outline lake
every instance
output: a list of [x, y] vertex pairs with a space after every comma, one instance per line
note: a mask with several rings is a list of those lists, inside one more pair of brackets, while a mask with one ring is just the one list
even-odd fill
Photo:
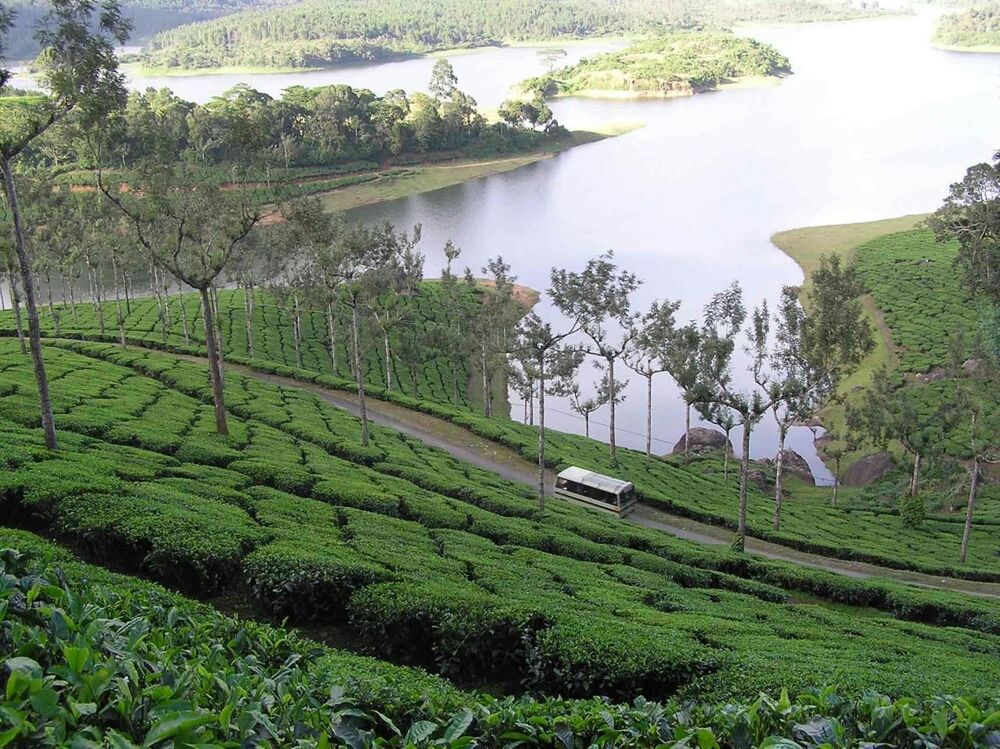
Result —
[[[921, 15], [839, 23], [746, 28], [739, 31], [773, 44], [790, 59], [795, 73], [774, 87], [734, 90], [664, 101], [562, 99], [552, 104], [558, 120], [572, 128], [611, 121], [642, 121], [646, 127], [624, 136], [584, 146], [525, 168], [425, 194], [351, 211], [349, 221], [390, 220], [402, 226], [421, 222], [428, 275], [437, 275], [444, 259], [440, 249], [449, 238], [464, 250], [459, 262], [478, 272], [488, 258], [502, 254], [525, 285], [546, 289], [550, 267], [581, 268], [587, 259], [612, 248], [621, 266], [639, 274], [644, 283], [632, 301], [641, 310], [654, 299], [681, 299], [681, 321], [697, 317], [712, 294], [738, 279], [750, 305], [777, 298], [783, 286], [802, 282], [802, 273], [768, 238], [779, 230], [801, 226], [869, 220], [933, 210], [970, 163], [987, 160], [1000, 144], [1000, 56], [940, 51], [930, 47], [932, 16]], [[395, 88], [417, 89], [426, 85], [434, 60], [417, 59], [385, 64], [289, 75], [199, 76], [132, 80], [133, 86], [168, 85], [185, 97], [203, 102], [239, 81], [276, 95], [289, 84], [317, 85], [334, 82], [368, 87], [378, 93]], [[536, 48], [502, 48], [462, 53], [451, 58], [461, 86], [487, 108], [496, 107], [512, 84], [543, 71], [547, 62]], [[683, 407], [665, 374], [654, 381], [654, 448], [666, 453], [683, 433]], [[644, 383], [633, 375], [619, 413], [619, 444], [642, 448], [645, 419]], [[812, 431], [801, 427], [792, 433], [788, 445], [805, 456], [822, 482], [831, 477], [815, 454]], [[582, 424], [562, 401], [552, 399], [547, 423], [558, 429], [582, 432]], [[777, 430], [768, 416], [756, 430], [752, 450], [754, 457], [773, 456]], [[613, 46], [613, 42], [568, 45], [569, 61]], [[592, 434], [606, 440], [606, 409], [592, 418]], [[549, 320], [558, 318], [543, 302], [538, 311]]]

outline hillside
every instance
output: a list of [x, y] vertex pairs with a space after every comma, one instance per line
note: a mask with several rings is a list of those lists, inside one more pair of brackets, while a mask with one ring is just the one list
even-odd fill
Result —
[[[0, 490], [5, 521], [46, 529], [105, 565], [153, 577], [193, 594], [206, 597], [236, 590], [260, 610], [301, 623], [346, 623], [355, 637], [383, 656], [431, 668], [460, 682], [501, 679], [546, 693], [666, 696], [674, 692], [707, 698], [753, 697], [760, 689], [803, 689], [833, 680], [851, 695], [874, 686], [894, 694], [929, 696], [945, 691], [988, 697], [993, 685], [982, 659], [1000, 658], [995, 602], [857, 583], [708, 549], [557, 503], [539, 518], [528, 490], [387, 430], [376, 430], [369, 449], [356, 446], [357, 420], [309, 395], [230, 374], [225, 381], [232, 424], [229, 438], [214, 435], [203, 367], [162, 354], [123, 351], [107, 343], [45, 347], [64, 446], [57, 454], [44, 449], [34, 423], [30, 366], [14, 353], [17, 342], [4, 338], [0, 413], [5, 469]], [[979, 632], [900, 621], [873, 609], [791, 605], [785, 585], [847, 600], [865, 600], [908, 618], [961, 622]]]
[[750, 78], [774, 78], [791, 72], [790, 62], [771, 46], [754, 40], [718, 32], [685, 32], [661, 36], [635, 43], [624, 50], [591, 57], [575, 65], [521, 84], [524, 90], [537, 91], [546, 96], [571, 95], [657, 97], [682, 96], [712, 90], [722, 85]]
[[649, 0], [609, 3], [598, 0], [471, 0], [433, 0], [426, 2], [399, 0], [376, 7], [362, 0], [351, 0], [333, 5], [327, 0], [307, 0], [286, 9], [247, 12], [166, 31], [147, 42], [140, 59], [148, 67], [200, 69], [229, 66], [272, 67], [315, 67], [362, 61], [372, 61], [445, 49], [489, 45], [515, 40], [542, 40], [656, 32], [668, 28], [687, 28], [744, 22], [834, 20], [881, 13], [876, 6], [860, 8], [851, 3], [790, 0], [781, 3], [720, 1], [694, 6], [681, 0], [662, 3]]
[[935, 30], [933, 43], [950, 49], [976, 51], [1000, 51], [1000, 4], [994, 3], [968, 9], [964, 12], [945, 15], [940, 19]]
[[762, 742], [767, 736], [802, 737], [803, 726], [842, 736], [843, 741], [897, 742], [915, 729], [936, 743], [946, 741], [941, 722], [930, 716], [947, 716], [947, 737], [972, 736], [994, 727], [993, 704], [985, 700], [979, 709], [953, 698], [932, 703], [895, 702], [872, 694], [853, 702], [829, 690], [792, 699], [760, 697], [754, 704], [723, 705], [636, 702], [633, 706], [596, 699], [581, 701], [497, 698], [460, 691], [421, 672], [330, 649], [275, 628], [227, 617], [152, 584], [79, 563], [65, 550], [28, 533], [0, 529], [0, 593], [6, 601], [32, 601], [29, 606], [14, 605], [5, 610], [5, 641], [18, 655], [5, 661], [9, 674], [2, 706], [8, 721], [3, 736], [15, 746], [106, 741], [112, 746], [230, 745], [269, 742], [284, 746], [368, 745], [377, 740], [382, 747], [466, 746], [473, 740], [482, 747], [502, 746], [516, 731], [521, 746], [549, 746], [557, 734], [564, 746], [590, 746], [608, 735], [610, 721], [617, 737], [631, 747], [659, 747], [663, 741], [692, 736], [688, 719], [697, 725], [699, 739], [729, 743], [745, 732]]
[[[905, 528], [894, 515], [896, 506], [870, 502], [833, 507], [823, 491], [797, 492], [785, 503], [785, 520], [780, 533], [772, 529], [773, 498], [754, 490], [748, 500], [750, 534], [798, 549], [840, 558], [866, 561], [900, 569], [979, 580], [1000, 580], [1000, 537], [994, 532], [1000, 517], [1000, 495], [989, 487], [983, 494], [972, 535], [969, 559], [964, 566], [957, 563], [962, 530], [960, 497], [955, 497], [918, 528]], [[480, 436], [511, 448], [529, 460], [537, 460], [537, 428], [502, 418], [486, 418], [479, 415], [480, 398], [471, 398], [452, 373], [474, 373], [472, 366], [451, 364], [433, 347], [406, 347], [401, 340], [394, 342], [393, 350], [419, 352], [418, 359], [394, 359], [395, 390], [386, 392], [384, 359], [377, 344], [366, 348], [370, 394], [447, 420]], [[718, 477], [702, 477], [703, 465], [693, 465], [691, 470], [629, 450], [620, 450], [617, 465], [612, 464], [603, 442], [553, 430], [549, 435], [546, 458], [552, 466], [578, 465], [609, 474], [629, 476], [644, 500], [653, 506], [713, 524], [733, 527], [737, 501], [735, 484], [723, 485]], [[251, 361], [246, 350], [245, 309], [241, 292], [221, 293], [224, 346], [231, 361], [248, 364], [258, 370], [278, 372], [339, 390], [354, 390], [342, 351], [336, 376], [329, 369], [325, 315], [314, 311], [304, 315], [303, 369], [297, 369], [288, 313], [281, 313], [265, 296], [255, 307], [254, 320], [259, 354]], [[185, 343], [176, 306], [172, 313], [174, 320], [164, 345], [154, 301], [137, 299], [125, 321], [132, 341], [140, 345], [201, 354], [197, 298], [186, 296], [191, 344]], [[118, 339], [111, 326], [102, 337], [93, 307], [80, 304], [75, 324], [65, 310], [61, 315], [62, 334], [111, 341]], [[10, 313], [0, 313], [0, 329], [12, 334]], [[423, 304], [419, 321], [429, 320], [433, 305]], [[54, 331], [51, 316], [44, 315], [42, 322], [49, 335]], [[422, 294], [433, 293], [433, 282]], [[106, 315], [109, 321], [113, 313], [109, 304]]]

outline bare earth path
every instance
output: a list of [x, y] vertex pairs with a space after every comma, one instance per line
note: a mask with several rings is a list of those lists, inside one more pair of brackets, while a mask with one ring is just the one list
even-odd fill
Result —
[[[367, 407], [370, 422], [404, 433], [478, 467], [492, 471], [511, 481], [536, 486], [538, 468], [511, 449], [484, 439], [463, 428], [444, 420], [369, 397]], [[883, 578], [930, 588], [961, 592], [983, 597], [1000, 598], [1000, 584], [941, 577], [810, 554], [754, 538], [747, 538], [746, 551], [765, 558], [790, 562], [855, 578]], [[629, 521], [698, 543], [727, 546], [732, 540], [732, 531], [693, 520], [640, 504]], [[360, 413], [358, 397], [350, 393], [333, 390], [287, 377], [260, 372], [246, 366], [226, 364], [226, 371], [284, 387], [300, 389], [312, 393], [327, 403], [356, 415]], [[180, 358], [203, 363], [204, 358], [176, 354]], [[554, 483], [554, 473], [547, 471], [546, 486]]]

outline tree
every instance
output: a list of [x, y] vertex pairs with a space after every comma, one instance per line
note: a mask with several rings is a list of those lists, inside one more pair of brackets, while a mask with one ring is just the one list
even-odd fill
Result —
[[[42, 346], [38, 309], [31, 262], [26, 243], [26, 227], [18, 196], [13, 167], [15, 160], [43, 134], [75, 110], [80, 110], [88, 122], [123, 104], [125, 92], [124, 77], [119, 73], [115, 47], [127, 41], [130, 24], [122, 14], [116, 0], [105, 0], [96, 14], [93, 3], [76, 0], [50, 0], [50, 9], [36, 35], [43, 49], [40, 57], [41, 81], [48, 94], [23, 97], [14, 107], [5, 107], [4, 120], [0, 127], [0, 174], [3, 180], [3, 192], [11, 217], [11, 225], [28, 320], [30, 347], [40, 404], [42, 426], [47, 447], [57, 449], [57, 440]], [[13, 16], [10, 11], [0, 8], [0, 63]], [[10, 80], [9, 72], [0, 66], [0, 96]]]
[[581, 363], [582, 354], [578, 349], [564, 345], [564, 341], [578, 330], [578, 325], [574, 324], [561, 332], [555, 332], [550, 324], [544, 322], [533, 312], [521, 319], [517, 335], [517, 349], [524, 358], [532, 363], [536, 378], [539, 406], [538, 452], [537, 456], [538, 478], [538, 509], [543, 512], [545, 508], [545, 394], [565, 394], [571, 387], [569, 382]]
[[797, 288], [784, 287], [772, 323], [773, 337], [759, 342], [765, 348], [758, 353], [767, 363], [758, 372], [758, 384], [771, 395], [771, 411], [778, 428], [779, 441], [775, 461], [775, 501], [773, 523], [775, 530], [780, 530], [784, 480], [785, 443], [790, 427], [811, 417], [821, 406], [832, 398], [844, 376], [855, 370], [874, 345], [872, 331], [859, 300], [863, 290], [852, 267], [842, 265], [838, 256], [822, 256], [819, 267], [812, 274], [813, 285], [805, 308], [799, 301]]
[[753, 429], [773, 403], [774, 395], [760, 387], [762, 369], [765, 364], [766, 343], [771, 327], [766, 303], [754, 312], [751, 323], [745, 332], [748, 340], [746, 351], [750, 358], [748, 369], [751, 375], [751, 384], [745, 389], [738, 388], [733, 381], [732, 360], [738, 334], [747, 316], [740, 286], [734, 282], [728, 289], [713, 296], [705, 310], [705, 322], [702, 329], [701, 366], [701, 379], [704, 389], [703, 401], [727, 407], [738, 415], [738, 423], [742, 431], [742, 448], [739, 495], [738, 528], [733, 547], [742, 552], [745, 547], [751, 435]]
[[476, 306], [471, 324], [472, 335], [481, 378], [484, 416], [493, 417], [493, 392], [497, 375], [505, 371], [508, 363], [507, 354], [513, 349], [515, 326], [524, 309], [514, 295], [515, 276], [511, 275], [511, 267], [499, 256], [489, 260], [481, 272], [488, 277], [482, 288], [480, 304]]
[[607, 370], [608, 382], [611, 389], [609, 393], [609, 452], [613, 463], [617, 461], [616, 431], [616, 406], [617, 398], [615, 366], [630, 348], [640, 332], [637, 326], [639, 315], [631, 311], [630, 298], [641, 284], [637, 276], [626, 271], [619, 271], [613, 260], [613, 254], [609, 252], [588, 262], [583, 271], [578, 273], [561, 270], [553, 271], [549, 293], [557, 309], [574, 321], [576, 327], [586, 335], [591, 343], [581, 348], [585, 353], [603, 360]]
[[598, 393], [593, 397], [584, 399], [580, 389], [579, 384], [574, 382], [569, 389], [568, 396], [570, 400], [570, 406], [573, 411], [583, 417], [585, 422], [585, 436], [589, 439], [589, 430], [590, 416], [607, 403], [602, 398], [607, 396], [607, 388], [599, 389]]
[[[908, 488], [901, 500], [901, 506], [911, 508], [920, 502], [920, 478], [923, 461], [943, 448], [943, 435], [954, 427], [958, 413], [957, 404], [941, 400], [932, 393], [929, 397], [925, 396], [930, 385], [896, 386], [885, 367], [880, 367], [873, 375], [871, 382], [857, 403], [849, 405], [847, 414], [849, 427], [859, 433], [864, 440], [885, 451], [891, 441], [897, 441], [912, 458], [912, 470]], [[930, 410], [921, 406], [926, 403], [937, 404]], [[913, 522], [920, 522], [916, 513]]]
[[651, 456], [652, 431], [652, 403], [653, 379], [656, 375], [667, 371], [668, 365], [665, 360], [667, 351], [676, 334], [676, 329], [674, 316], [681, 302], [654, 302], [649, 310], [641, 319], [638, 335], [625, 355], [625, 362], [628, 367], [646, 380], [646, 439], [645, 450], [647, 458]]
[[952, 185], [943, 205], [927, 221], [939, 241], [957, 241], [960, 247], [958, 262], [963, 271], [967, 286], [974, 291], [984, 293], [991, 301], [994, 307], [1000, 307], [1000, 151], [993, 156], [993, 163], [980, 163], [969, 168], [963, 180]]
[[844, 457], [858, 449], [860, 442], [859, 436], [847, 427], [841, 430], [835, 429], [828, 430], [824, 437], [822, 452], [826, 459], [833, 461], [834, 465], [833, 471], [834, 481], [830, 505], [836, 508], [839, 496], [839, 490], [842, 479], [842, 462]]
[[[696, 407], [702, 419], [721, 428], [725, 436], [724, 451], [724, 463], [723, 467], [724, 483], [728, 483], [729, 467], [729, 462], [731, 454], [731, 434], [737, 424], [736, 414], [733, 409], [723, 404], [714, 402], [698, 402]], [[685, 444], [685, 451], [688, 445]]]
[[217, 431], [221, 434], [228, 434], [224, 395], [220, 342], [218, 336], [212, 291], [217, 278], [232, 265], [246, 246], [246, 240], [263, 218], [263, 213], [249, 192], [241, 189], [223, 190], [219, 185], [203, 180], [194, 180], [181, 169], [159, 169], [143, 175], [130, 191], [109, 188], [99, 176], [102, 192], [128, 219], [137, 241], [154, 264], [170, 273], [176, 280], [196, 290], [201, 298], [205, 336]]
[[362, 342], [362, 314], [374, 304], [382, 291], [388, 288], [398, 288], [401, 279], [410, 273], [417, 256], [414, 249], [420, 238], [420, 226], [415, 226], [412, 235], [397, 232], [388, 221], [371, 226], [360, 225], [341, 230], [330, 247], [323, 250], [322, 265], [340, 279], [338, 292], [340, 300], [351, 311], [351, 325], [354, 374], [359, 395], [362, 445], [367, 446], [370, 439], [363, 364], [361, 356]]
[[705, 393], [701, 373], [701, 355], [702, 335], [698, 326], [693, 322], [674, 330], [660, 355], [665, 370], [672, 378], [680, 391], [685, 406], [684, 463], [688, 465], [690, 458], [689, 436], [691, 427], [690, 419], [692, 406], [704, 401]]
[[457, 88], [458, 80], [453, 68], [451, 64], [447, 58], [440, 58], [434, 64], [430, 81], [429, 88], [430, 93], [437, 99], [441, 101], [449, 100], [453, 98], [458, 90]]

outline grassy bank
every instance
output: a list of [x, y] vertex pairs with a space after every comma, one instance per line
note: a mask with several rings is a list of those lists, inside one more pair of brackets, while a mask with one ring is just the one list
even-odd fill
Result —
[[322, 196], [324, 206], [330, 211], [338, 212], [436, 190], [482, 177], [505, 172], [535, 163], [577, 146], [598, 141], [634, 130], [638, 125], [616, 125], [612, 124], [599, 130], [573, 131], [559, 139], [547, 142], [542, 148], [524, 153], [481, 159], [471, 158], [435, 163], [418, 164], [381, 172], [377, 179], [331, 191]]
[[[848, 261], [852, 260], [859, 245], [880, 237], [912, 229], [928, 215], [914, 214], [878, 221], [800, 228], [783, 231], [771, 236], [772, 243], [797, 263], [804, 273], [803, 295], [808, 292], [812, 273], [819, 265], [821, 256], [835, 254]], [[867, 317], [876, 329], [875, 347], [853, 375], [845, 380], [841, 392], [847, 392], [868, 382], [873, 372], [882, 366], [893, 368], [898, 365], [898, 357], [891, 333], [881, 312], [870, 295], [865, 295], [864, 302]], [[838, 405], [829, 405], [819, 415], [822, 422], [830, 428], [841, 428], [844, 421], [844, 408]]]

